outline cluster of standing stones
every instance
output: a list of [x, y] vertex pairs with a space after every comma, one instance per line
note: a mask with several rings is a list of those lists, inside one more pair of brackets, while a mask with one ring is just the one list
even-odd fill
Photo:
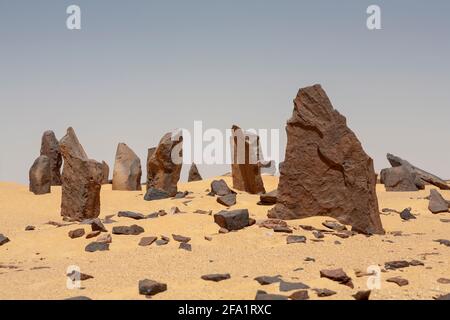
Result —
[[[231, 150], [233, 162], [231, 166], [233, 189], [261, 196], [258, 205], [273, 206], [268, 212], [268, 219], [258, 224], [278, 232], [293, 233], [284, 220], [321, 216], [333, 217], [342, 224], [352, 226], [351, 232], [338, 223], [328, 221], [323, 224], [337, 235], [343, 239], [356, 232], [369, 235], [385, 233], [381, 222], [376, 191], [377, 178], [372, 160], [365, 152], [353, 131], [347, 127], [346, 120], [332, 105], [327, 95], [319, 84], [299, 90], [294, 102], [293, 114], [286, 124], [287, 140], [285, 159], [280, 165], [280, 175], [278, 188], [269, 192], [265, 190], [260, 169], [274, 165], [262, 159], [258, 136], [244, 131], [235, 124], [232, 128]], [[61, 214], [65, 220], [89, 222], [95, 237], [106, 230], [98, 217], [100, 213], [100, 192], [102, 184], [112, 183], [112, 190], [132, 191], [141, 190], [142, 167], [139, 157], [125, 143], [120, 143], [117, 148], [112, 180], [109, 182], [109, 165], [88, 158], [73, 129], [69, 128], [66, 135], [58, 142], [53, 131], [46, 131], [42, 138], [41, 153], [30, 169], [30, 191], [37, 195], [51, 193], [51, 186], [62, 186]], [[177, 184], [180, 179], [183, 137], [180, 132], [169, 132], [162, 137], [157, 147], [148, 149], [146, 191], [144, 199], [148, 201], [186, 196], [187, 192], [178, 192]], [[401, 158], [388, 154], [388, 159], [392, 167], [380, 171], [380, 181], [388, 191], [415, 191], [424, 189], [426, 184], [431, 184], [447, 191], [450, 187], [445, 181], [436, 176], [414, 166]], [[220, 211], [214, 215], [214, 222], [220, 226], [220, 233], [238, 230], [257, 223], [249, 215], [248, 209]], [[216, 180], [211, 183], [210, 196], [217, 196], [217, 201], [228, 208], [236, 203], [236, 192], [228, 187], [224, 180]], [[432, 213], [448, 212], [450, 203], [434, 188], [429, 196], [429, 208]], [[139, 283], [140, 294], [151, 295], [167, 290], [167, 285], [146, 279]], [[342, 270], [322, 270], [320, 275], [352, 287], [351, 281]], [[108, 250], [111, 239], [109, 233], [86, 247], [86, 251]], [[141, 227], [135, 225], [128, 227], [113, 227], [113, 234], [139, 234], [145, 231]], [[169, 242], [169, 237], [148, 237], [142, 239], [140, 245], [145, 246], [152, 244], [163, 245]], [[122, 212], [118, 215], [136, 220], [165, 215], [164, 210], [147, 217], [133, 212]], [[203, 180], [194, 162], [189, 171], [188, 182]], [[188, 237], [173, 235], [175, 241], [180, 242], [180, 249], [191, 250]], [[212, 274], [201, 277], [208, 281], [221, 281], [229, 279], [229, 275]], [[307, 240], [303, 236], [289, 235], [286, 243], [303, 243]], [[259, 291], [256, 299], [275, 299], [280, 297]], [[304, 226], [305, 230], [312, 230], [317, 239], [323, 238], [324, 230], [315, 230]], [[280, 286], [291, 288], [293, 284], [285, 283], [279, 278], [275, 278], [267, 283], [280, 282]], [[318, 296], [328, 296], [336, 293], [326, 289], [318, 289]], [[369, 292], [358, 292], [354, 299], [368, 299]], [[307, 292], [301, 289], [293, 299], [307, 298]], [[73, 230], [71, 237], [84, 236], [84, 230]], [[401, 212], [403, 219], [416, 218], [408, 212]], [[396, 283], [403, 283], [403, 279], [391, 279]], [[180, 161], [174, 161], [174, 155], [179, 155]], [[173, 213], [179, 213], [178, 208], [174, 208]]]

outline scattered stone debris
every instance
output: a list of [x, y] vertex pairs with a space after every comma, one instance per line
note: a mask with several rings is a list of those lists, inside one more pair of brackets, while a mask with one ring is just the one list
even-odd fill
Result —
[[85, 251], [88, 252], [105, 251], [109, 250], [109, 243], [92, 242], [85, 247]]
[[136, 220], [140, 220], [145, 219], [145, 216], [143, 214], [129, 211], [121, 211], [118, 213], [118, 217], [122, 217], [129, 218]]
[[94, 238], [100, 235], [102, 233], [99, 231], [93, 231], [91, 232], [86, 235], [86, 239], [89, 239]]
[[133, 225], [131, 226], [117, 226], [113, 227], [112, 232], [113, 234], [120, 235], [138, 235], [146, 231], [141, 227], [137, 225]]
[[439, 278], [437, 281], [438, 283], [443, 284], [450, 284], [450, 279], [446, 278]]
[[26, 231], [34, 231], [35, 230], [35, 226], [30, 225], [26, 227], [25, 230]]
[[286, 282], [282, 280], [281, 280], [279, 284], [279, 290], [282, 292], [286, 292], [296, 290], [301, 290], [308, 289], [311, 288], [307, 285], [303, 283], [299, 282], [298, 283]]
[[290, 235], [286, 238], [287, 244], [300, 243], [306, 243], [306, 237], [304, 236], [292, 235]]
[[411, 208], [407, 208], [403, 210], [400, 214], [401, 219], [407, 221], [412, 219], [416, 219], [416, 215], [415, 217], [411, 212]]
[[355, 294], [351, 296], [356, 300], [362, 301], [369, 300], [371, 292], [371, 290], [366, 290], [368, 291], [359, 291]]
[[219, 225], [220, 227], [225, 228], [230, 231], [243, 229], [249, 225], [249, 213], [247, 209], [238, 209], [240, 210], [226, 211], [221, 211], [214, 215], [214, 219], [215, 223]]
[[292, 300], [308, 300], [309, 298], [308, 291], [306, 290], [300, 290], [291, 294], [289, 297]]
[[94, 218], [96, 219], [92, 219], [90, 225], [91, 223], [91, 227], [92, 231], [108, 232], [108, 231], [103, 224], [99, 218]]
[[102, 234], [97, 238], [96, 242], [103, 243], [112, 243], [112, 236], [108, 233], [104, 234]]
[[444, 245], [448, 247], [450, 247], [450, 240], [442, 239], [438, 239], [440, 240], [433, 240], [436, 242], [442, 245]]
[[1, 246], [11, 241], [10, 240], [10, 239], [2, 234], [0, 234], [0, 246]]
[[387, 282], [395, 283], [399, 286], [405, 286], [409, 284], [409, 281], [403, 278], [399, 277], [394, 277], [386, 279]]
[[274, 232], [279, 233], [293, 233], [293, 230], [291, 229], [287, 226], [275, 226], [273, 229]]
[[68, 236], [73, 239], [83, 237], [85, 234], [85, 230], [83, 228], [79, 228], [79, 229], [72, 230], [68, 232]]
[[179, 249], [182, 249], [188, 251], [192, 251], [192, 245], [188, 243], [182, 242], [181, 242], [179, 246]]
[[218, 197], [216, 201], [220, 204], [221, 204], [227, 207], [230, 207], [236, 204], [236, 194], [235, 194], [232, 193], [227, 195]]
[[85, 281], [91, 279], [95, 278], [94, 277], [90, 275], [82, 273], [78, 271], [75, 270], [70, 273], [67, 274], [67, 276], [70, 280], [75, 281], [79, 280], [81, 281]]
[[227, 274], [209, 274], [201, 276], [201, 280], [202, 279], [206, 281], [221, 282], [219, 281], [227, 280], [231, 278], [230, 274], [226, 273]]
[[388, 270], [392, 270], [404, 268], [411, 266], [409, 262], [404, 260], [399, 260], [401, 261], [394, 261], [386, 262], [385, 265], [385, 269]]
[[260, 276], [253, 279], [258, 282], [261, 285], [269, 285], [275, 283], [281, 282], [281, 276], [279, 275], [275, 276]]
[[149, 246], [155, 242], [156, 240], [157, 242], [157, 237], [142, 237], [138, 245], [141, 246]]
[[323, 221], [322, 225], [332, 230], [339, 231], [343, 231], [348, 229], [343, 225], [334, 221], [330, 221], [328, 220], [324, 222]]
[[342, 268], [337, 269], [321, 270], [320, 269], [320, 274], [321, 278], [327, 278], [349, 287], [354, 288], [351, 278], [344, 272]]
[[324, 288], [316, 288], [312, 290], [315, 291], [318, 297], [328, 297], [337, 294], [337, 292]]
[[153, 280], [145, 279], [139, 281], [139, 292], [141, 295], [152, 296], [157, 295], [155, 294], [161, 293], [167, 291], [167, 284], [158, 282]]
[[288, 297], [282, 295], [274, 294], [268, 294], [267, 292], [260, 290], [258, 290], [256, 295], [255, 300], [262, 300], [260, 301], [269, 300], [288, 300]]
[[194, 211], [194, 213], [199, 214], [210, 215], [212, 214], [212, 210], [207, 211], [205, 210], [198, 209]]
[[148, 189], [144, 197], [144, 200], [149, 201], [160, 200], [170, 198], [170, 194], [167, 192], [166, 191], [157, 189], [152, 187], [153, 188]]
[[191, 239], [190, 237], [186, 237], [181, 235], [172, 234], [173, 239], [176, 241], [184, 243], [188, 243]]

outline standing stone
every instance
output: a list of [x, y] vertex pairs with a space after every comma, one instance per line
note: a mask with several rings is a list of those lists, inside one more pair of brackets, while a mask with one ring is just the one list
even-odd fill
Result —
[[29, 188], [30, 192], [32, 192], [36, 195], [40, 195], [50, 193], [51, 191], [52, 178], [51, 175], [51, 163], [50, 159], [46, 156], [39, 156], [34, 162], [29, 172], [29, 182], [30, 180]]
[[180, 132], [171, 132], [164, 135], [160, 141], [158, 146], [150, 158], [148, 165], [148, 174], [149, 178], [148, 185], [149, 190], [152, 188], [167, 192], [171, 198], [177, 194], [177, 184], [179, 180], [182, 166], [182, 143], [183, 139]]
[[151, 188], [151, 181], [150, 183], [152, 176], [152, 172], [151, 174], [149, 167], [150, 169], [150, 162], [151, 158], [154, 153], [156, 149], [156, 147], [154, 147], [148, 149], [147, 160], [146, 166], [147, 170], [147, 183], [146, 181], [147, 190]]
[[59, 143], [53, 131], [47, 131], [43, 134], [42, 138], [40, 154], [46, 156], [50, 159], [51, 177], [51, 184], [54, 186], [59, 186], [62, 184], [61, 179], [61, 175], [62, 157], [60, 149]]
[[109, 184], [109, 175], [110, 169], [108, 165], [105, 161], [102, 161], [102, 184]]
[[434, 189], [433, 188], [430, 192], [428, 209], [434, 214], [445, 212], [448, 212], [449, 208], [449, 204], [448, 203], [438, 191]]
[[61, 152], [64, 159], [64, 163], [62, 177], [62, 194], [61, 215], [71, 220], [82, 221], [86, 219], [95, 218], [99, 216], [100, 212], [100, 196], [101, 184], [103, 176], [102, 171], [102, 164], [94, 160], [89, 159], [78, 139], [72, 127], [68, 128], [66, 136], [61, 139], [60, 144]]
[[113, 176], [112, 190], [131, 191], [135, 191], [142, 190], [141, 183], [142, 170], [141, 167], [141, 161], [132, 149], [128, 147], [125, 143], [119, 143], [117, 148]]
[[396, 167], [403, 166], [407, 168], [410, 171], [416, 174], [418, 178], [430, 184], [434, 185], [439, 188], [443, 190], [450, 190], [450, 186], [447, 182], [440, 178], [426, 171], [416, 167], [407, 161], [400, 158], [394, 155], [388, 153], [387, 158], [390, 163], [392, 167]]
[[231, 146], [232, 154], [232, 164], [231, 166], [232, 170], [233, 188], [253, 194], [258, 194], [265, 193], [264, 185], [261, 176], [261, 169], [260, 162], [261, 158], [259, 141], [259, 137], [255, 134], [243, 131], [242, 129], [235, 125], [232, 128]]
[[354, 231], [370, 234], [383, 234], [376, 193], [376, 178], [372, 159], [366, 154], [354, 133], [347, 127], [345, 117], [335, 110], [325, 92], [320, 85], [300, 89], [294, 102], [295, 106], [293, 114], [286, 127], [288, 139], [285, 160], [281, 168], [278, 190], [277, 204], [268, 214], [269, 218], [294, 219], [316, 216], [327, 216], [335, 218], [344, 224], [351, 225]]
[[188, 180], [188, 182], [199, 181], [203, 180], [202, 177], [199, 172], [197, 167], [195, 163], [192, 163], [191, 167], [189, 171]]

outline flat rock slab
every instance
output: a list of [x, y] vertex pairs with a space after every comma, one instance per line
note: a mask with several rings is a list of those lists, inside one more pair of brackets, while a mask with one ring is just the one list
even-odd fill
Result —
[[409, 284], [409, 281], [403, 278], [399, 277], [394, 277], [386, 279], [387, 282], [396, 283], [399, 287], [405, 286]]
[[179, 246], [179, 250], [180, 249], [188, 251], [192, 251], [192, 245], [188, 243], [182, 242], [181, 242]]
[[309, 295], [307, 290], [300, 290], [291, 294], [289, 297], [292, 300], [307, 300], [309, 299]]
[[79, 280], [80, 281], [85, 281], [91, 279], [95, 278], [94, 277], [90, 275], [73, 270], [75, 271], [70, 272], [72, 273], [67, 274], [67, 276], [70, 280], [75, 281]]
[[371, 292], [371, 290], [366, 290], [368, 291], [359, 291], [355, 294], [351, 296], [356, 300], [360, 301], [364, 301], [369, 300]]
[[138, 235], [145, 232], [145, 230], [141, 227], [137, 225], [133, 225], [131, 226], [119, 226], [113, 227], [112, 232], [113, 234], [120, 235]]
[[141, 220], [146, 218], [143, 214], [129, 211], [121, 211], [118, 213], [118, 217], [122, 217], [129, 218], [136, 220]]
[[323, 222], [322, 225], [332, 230], [339, 231], [343, 231], [348, 229], [343, 225], [334, 221], [328, 221], [330, 220]]
[[85, 251], [88, 252], [105, 251], [109, 250], [109, 243], [93, 242], [92, 242], [85, 247]]
[[86, 235], [86, 239], [89, 239], [97, 237], [101, 234], [101, 231], [93, 231], [91, 232]]
[[258, 203], [258, 205], [268, 205], [266, 206], [275, 205], [277, 202], [278, 190], [273, 190], [273, 191], [266, 193], [260, 195], [260, 200]]
[[326, 278], [339, 283], [350, 287], [353, 288], [353, 286], [351, 278], [344, 272], [342, 268], [338, 268], [340, 269], [335, 269], [321, 270], [320, 273], [321, 278]]
[[140, 241], [138, 245], [141, 246], [149, 246], [155, 242], [156, 240], [157, 242], [157, 237], [143, 237]]
[[186, 237], [181, 235], [172, 234], [173, 239], [176, 241], [184, 243], [188, 243], [191, 239], [190, 237]]
[[324, 288], [316, 288], [312, 290], [315, 291], [318, 297], [329, 297], [338, 293], [334, 291]]
[[99, 218], [94, 218], [96, 219], [92, 219], [91, 222], [90, 221], [92, 231], [108, 232], [106, 231], [108, 231], [103, 224]]
[[0, 234], [0, 246], [1, 246], [11, 241], [10, 240], [10, 239], [2, 234]]
[[295, 283], [291, 282], [286, 282], [282, 280], [279, 285], [279, 290], [282, 292], [286, 292], [296, 290], [303, 290], [311, 288], [307, 285], [303, 283], [299, 282]]
[[300, 243], [306, 243], [306, 237], [302, 236], [292, 235], [290, 235], [286, 238], [287, 244]]
[[253, 279], [258, 282], [261, 285], [269, 285], [275, 283], [281, 282], [282, 281], [281, 276], [277, 275], [278, 276], [260, 276]]
[[227, 274], [209, 274], [201, 276], [201, 280], [202, 279], [206, 281], [209, 281], [218, 282], [230, 279], [231, 278], [230, 274], [226, 273]]
[[227, 195], [218, 197], [217, 200], [218, 203], [228, 207], [230, 207], [236, 204], [236, 194], [229, 194]]
[[144, 197], [144, 200], [149, 201], [160, 200], [170, 198], [170, 193], [163, 190], [158, 189], [151, 187], [153, 188], [148, 189]]
[[249, 225], [249, 213], [247, 209], [239, 209], [241, 210], [225, 211], [221, 211], [214, 215], [214, 219], [215, 223], [221, 227], [226, 229], [230, 231], [243, 229]]
[[274, 300], [288, 300], [288, 297], [282, 295], [274, 294], [268, 294], [267, 292], [259, 290], [256, 295], [255, 300], [267, 301]]
[[398, 260], [400, 261], [390, 261], [385, 263], [385, 269], [388, 270], [393, 270], [398, 269], [405, 268], [410, 266], [410, 263], [408, 261], [402, 260]]
[[139, 294], [149, 296], [151, 296], [167, 291], [167, 284], [148, 279], [144, 279], [139, 281], [139, 286], [138, 284], [139, 290]]
[[442, 245], [449, 247], [450, 247], [450, 240], [442, 239], [438, 239], [440, 240], [435, 240], [435, 242], [437, 242]]

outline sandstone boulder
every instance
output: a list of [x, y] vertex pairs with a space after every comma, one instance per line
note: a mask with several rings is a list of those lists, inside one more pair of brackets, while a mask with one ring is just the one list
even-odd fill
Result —
[[90, 160], [79, 142], [77, 137], [73, 129], [69, 128], [66, 135], [61, 139], [60, 144], [61, 152], [64, 159], [64, 163], [62, 175], [62, 192], [61, 215], [71, 220], [82, 221], [86, 219], [98, 217], [100, 210], [100, 196], [101, 184], [103, 176], [102, 171], [102, 164], [94, 160]]
[[278, 190], [277, 204], [269, 211], [268, 218], [291, 219], [304, 218], [314, 216], [327, 216], [335, 218], [344, 224], [351, 225], [355, 231], [370, 234], [383, 234], [376, 192], [376, 178], [372, 159], [366, 154], [354, 133], [347, 127], [345, 117], [335, 110], [325, 92], [320, 85], [300, 89], [294, 102], [295, 106], [293, 114], [286, 127], [288, 139], [284, 163], [281, 168]]
[[40, 155], [46, 156], [50, 159], [51, 181], [52, 186], [58, 186], [62, 184], [61, 179], [61, 175], [62, 157], [60, 149], [59, 143], [53, 131], [45, 131], [42, 137]]
[[153, 188], [167, 192], [171, 198], [177, 194], [177, 184], [179, 180], [182, 166], [182, 137], [181, 132], [166, 133], [161, 140], [158, 146], [150, 158], [148, 165], [148, 189]]
[[50, 159], [46, 156], [39, 156], [34, 162], [32, 166], [29, 171], [29, 188], [30, 192], [32, 192], [37, 195], [47, 194], [51, 192], [52, 179], [51, 172], [51, 163]]
[[189, 171], [188, 180], [188, 182], [199, 181], [203, 180], [202, 177], [199, 172], [197, 167], [195, 163], [192, 163], [191, 167]]
[[232, 171], [233, 187], [235, 189], [247, 192], [251, 194], [258, 194], [265, 193], [264, 185], [261, 176], [261, 167], [260, 163], [261, 157], [260, 152], [259, 137], [255, 134], [247, 132], [235, 125], [232, 128], [231, 146], [232, 154], [232, 163], [231, 167]]
[[129, 191], [133, 191], [142, 190], [141, 183], [141, 179], [142, 173], [141, 164], [140, 160], [133, 150], [124, 143], [119, 143], [117, 148], [114, 168], [113, 175], [113, 179], [112, 190]]

